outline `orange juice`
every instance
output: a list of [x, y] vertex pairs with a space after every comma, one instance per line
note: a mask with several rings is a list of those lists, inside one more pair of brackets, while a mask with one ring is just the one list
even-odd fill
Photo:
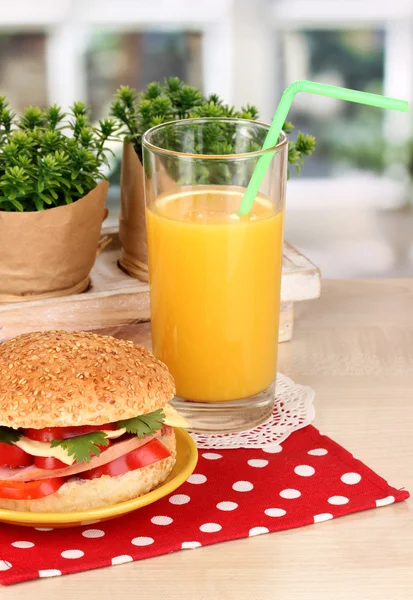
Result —
[[283, 230], [283, 212], [276, 213], [270, 200], [258, 196], [250, 216], [239, 218], [236, 214], [244, 190], [234, 187], [199, 186], [173, 195], [159, 196], [147, 210], [147, 229], [149, 260], [153, 348], [155, 355], [167, 365], [176, 381], [177, 395], [187, 400], [202, 402], [220, 402], [247, 398], [268, 388], [275, 380], [276, 372]]

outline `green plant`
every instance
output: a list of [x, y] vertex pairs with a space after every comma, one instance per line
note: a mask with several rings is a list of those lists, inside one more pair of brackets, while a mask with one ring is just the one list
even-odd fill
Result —
[[365, 170], [373, 172], [379, 175], [383, 175], [387, 167], [392, 164], [405, 165], [406, 171], [411, 181], [413, 181], [413, 138], [403, 143], [391, 143], [387, 140], [383, 138], [377, 138], [368, 142], [358, 142], [351, 145], [347, 145], [341, 144], [336, 146], [334, 153], [337, 160], [340, 160], [349, 165], [361, 170]]
[[102, 167], [107, 161], [107, 141], [112, 139], [119, 126], [113, 118], [100, 120], [97, 127], [92, 126], [88, 118], [88, 110], [84, 102], [75, 102], [68, 113], [64, 113], [59, 106], [54, 105], [43, 110], [37, 107], [28, 107], [20, 118], [16, 118], [5, 97], [0, 95], [0, 211], [40, 211], [45, 209], [72, 203], [85, 195], [97, 185], [98, 181], [104, 178]]
[[[138, 156], [142, 163], [142, 136], [150, 128], [156, 125], [177, 119], [184, 119], [196, 117], [218, 117], [256, 120], [260, 117], [257, 108], [249, 105], [238, 111], [232, 106], [227, 105], [215, 94], [205, 98], [198, 89], [184, 84], [177, 76], [165, 80], [164, 85], [157, 82], [150, 83], [142, 93], [138, 95], [135, 90], [122, 85], [117, 92], [111, 107], [111, 114], [119, 120], [127, 129], [123, 131], [125, 140], [133, 143]], [[225, 126], [225, 130], [216, 123], [211, 123], [208, 127], [209, 136], [207, 142], [202, 148], [202, 153], [209, 154], [231, 154], [234, 149], [230, 128]], [[310, 156], [314, 150], [316, 142], [314, 137], [299, 132], [295, 141], [289, 141], [288, 163], [299, 173], [304, 160], [304, 156]], [[264, 139], [262, 134], [252, 139], [246, 151], [260, 150]], [[286, 133], [291, 133], [294, 127], [292, 123], [286, 122], [283, 128]], [[169, 140], [178, 149], [181, 140]]]
[[413, 182], [413, 139], [412, 139], [408, 141], [406, 148], [407, 163], [406, 164], [408, 174], [411, 182]]
[[389, 154], [390, 148], [384, 139], [378, 138], [373, 141], [363, 142], [356, 142], [352, 144], [348, 144], [338, 143], [333, 149], [333, 154], [336, 160], [361, 170], [370, 171], [379, 174], [383, 174], [390, 158]]
[[333, 153], [337, 162], [341, 162], [348, 167], [352, 167], [358, 170], [368, 171], [377, 175], [384, 176], [388, 168], [395, 165], [404, 168], [408, 179], [408, 184], [403, 206], [405, 207], [413, 205], [413, 199], [411, 191], [413, 183], [413, 138], [406, 142], [394, 143], [382, 137], [378, 137], [366, 142], [355, 141], [352, 145], [339, 143], [333, 148]]

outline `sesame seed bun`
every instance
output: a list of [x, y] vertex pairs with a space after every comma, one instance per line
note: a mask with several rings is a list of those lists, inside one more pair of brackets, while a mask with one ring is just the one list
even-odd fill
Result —
[[14, 500], [0, 498], [0, 509], [35, 512], [65, 512], [82, 511], [109, 506], [135, 498], [147, 493], [163, 482], [172, 470], [176, 459], [176, 443], [174, 430], [170, 427], [166, 434], [162, 435], [159, 439], [171, 453], [169, 457], [146, 467], [141, 468], [116, 477], [104, 476], [90, 480], [86, 480], [79, 477], [73, 477], [66, 481], [58, 491], [46, 497], [34, 500]]
[[164, 406], [175, 394], [174, 382], [165, 365], [159, 361], [148, 351], [132, 342], [85, 332], [50, 331], [24, 334], [0, 345], [0, 425], [16, 428], [36, 428], [89, 425], [99, 425], [146, 414]]

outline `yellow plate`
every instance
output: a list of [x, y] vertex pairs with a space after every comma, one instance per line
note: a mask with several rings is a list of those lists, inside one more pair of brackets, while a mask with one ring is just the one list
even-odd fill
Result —
[[193, 472], [197, 463], [197, 448], [192, 438], [184, 429], [175, 428], [177, 448], [176, 462], [173, 469], [164, 483], [152, 491], [137, 498], [118, 504], [93, 510], [67, 513], [40, 513], [6, 510], [0, 508], [0, 522], [24, 526], [29, 526], [61, 528], [93, 524], [129, 513], [154, 502], [169, 494], [185, 482]]

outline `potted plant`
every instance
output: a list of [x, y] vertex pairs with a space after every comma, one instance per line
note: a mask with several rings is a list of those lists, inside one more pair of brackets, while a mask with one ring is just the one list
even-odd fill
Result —
[[114, 119], [104, 119], [94, 128], [89, 121], [87, 108], [83, 102], [75, 102], [67, 115], [56, 105], [44, 109], [29, 107], [19, 119], [12, 112], [5, 97], [0, 98], [0, 302], [9, 302], [38, 299], [82, 292], [89, 286], [89, 272], [94, 264], [101, 226], [105, 213], [105, 205], [108, 183], [104, 178], [102, 169], [106, 161], [106, 145], [118, 127]]
[[[121, 268], [131, 275], [147, 282], [148, 276], [142, 158], [142, 136], [151, 127], [171, 120], [198, 117], [221, 117], [250, 119], [255, 120], [259, 118], [258, 110], [253, 106], [248, 105], [237, 112], [233, 106], [226, 105], [217, 95], [203, 96], [200, 90], [187, 85], [176, 77], [165, 79], [163, 84], [156, 82], [149, 84], [139, 96], [135, 90], [125, 86], [120, 87], [112, 104], [111, 114], [123, 124], [123, 134], [124, 142], [121, 173], [121, 208], [119, 226], [119, 235], [121, 243], [121, 253], [119, 261]], [[315, 147], [315, 137], [299, 132], [296, 141], [289, 141], [289, 165], [294, 167], [299, 174], [304, 155], [311, 155]], [[289, 134], [294, 126], [290, 123], [284, 123], [284, 130]], [[211, 147], [216, 152], [217, 140], [211, 135]], [[218, 143], [226, 144], [229, 140], [224, 140]]]

